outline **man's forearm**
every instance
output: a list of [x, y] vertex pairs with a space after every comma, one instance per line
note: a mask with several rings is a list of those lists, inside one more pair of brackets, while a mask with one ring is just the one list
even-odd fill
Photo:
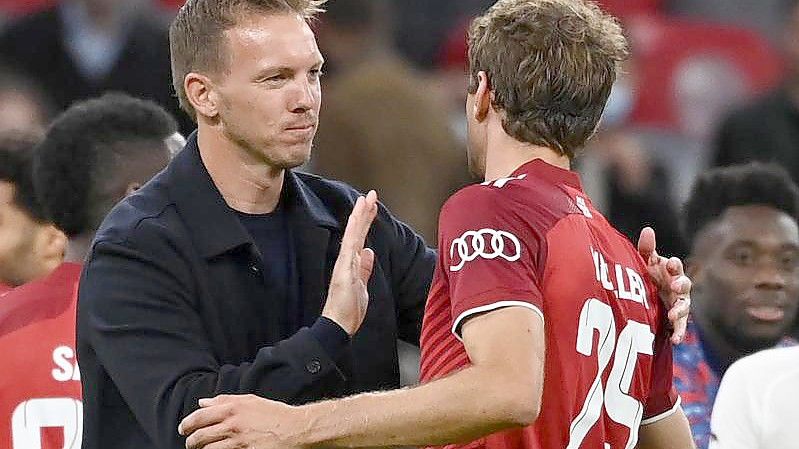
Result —
[[541, 386], [525, 382], [513, 382], [511, 374], [506, 378], [497, 378], [495, 371], [473, 366], [446, 378], [418, 387], [381, 393], [369, 393], [342, 399], [317, 403], [299, 408], [299, 417], [304, 420], [304, 429], [291, 439], [306, 447], [345, 447], [420, 446], [473, 441], [477, 438], [507, 428], [528, 425], [536, 419], [539, 409]]

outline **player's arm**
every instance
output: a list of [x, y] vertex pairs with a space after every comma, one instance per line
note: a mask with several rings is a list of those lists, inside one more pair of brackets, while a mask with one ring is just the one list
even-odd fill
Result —
[[179, 431], [188, 437], [187, 448], [202, 448], [213, 443], [213, 449], [245, 447], [273, 448], [420, 446], [464, 442], [507, 428], [529, 425], [538, 417], [541, 400], [545, 351], [543, 318], [538, 313], [526, 307], [507, 307], [473, 317], [463, 324], [461, 333], [472, 365], [450, 376], [415, 388], [379, 393], [371, 393], [299, 407], [293, 407], [252, 396], [222, 396], [202, 402], [203, 407], [183, 421]]
[[667, 417], [650, 424], [642, 425], [639, 432], [639, 440], [638, 449], [694, 449], [695, 447], [691, 434], [690, 427], [687, 418], [679, 406], [675, 412], [671, 414]]

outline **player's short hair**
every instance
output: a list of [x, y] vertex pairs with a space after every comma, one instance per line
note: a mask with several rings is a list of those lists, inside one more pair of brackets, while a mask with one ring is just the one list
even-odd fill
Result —
[[8, 182], [14, 186], [14, 192], [13, 203], [35, 220], [41, 222], [47, 222], [41, 205], [36, 196], [33, 183], [32, 168], [34, 149], [41, 137], [26, 133], [13, 133], [6, 135], [0, 136], [0, 181]]
[[628, 55], [628, 43], [618, 22], [589, 0], [500, 0], [484, 14], [473, 21], [468, 35], [470, 72], [469, 93], [475, 93], [478, 85], [478, 71], [486, 72], [493, 95], [493, 107], [504, 112], [502, 124], [506, 133], [520, 141], [548, 147], [572, 158], [594, 133], [621, 65]]
[[682, 216], [682, 228], [687, 243], [692, 249], [696, 236], [709, 224], [722, 216], [727, 209], [734, 206], [760, 205], [768, 206], [783, 212], [799, 222], [799, 189], [786, 170], [775, 164], [754, 162], [746, 164], [712, 169], [699, 176], [683, 209]]
[[178, 127], [174, 118], [161, 107], [150, 101], [136, 99], [126, 95], [114, 93], [75, 104], [56, 118], [37, 148], [33, 166], [33, 177], [37, 195], [48, 218], [68, 236], [72, 237], [97, 228], [105, 215], [120, 198], [109, 191], [114, 186], [132, 181], [147, 174], [153, 160], [167, 160], [169, 153], [165, 139], [177, 132]]
[[242, 18], [250, 14], [297, 14], [309, 20], [322, 10], [322, 6], [327, 0], [187, 0], [178, 12], [169, 30], [173, 86], [177, 94], [181, 108], [196, 120], [196, 112], [188, 100], [183, 86], [186, 75], [192, 72], [199, 72], [217, 74], [224, 72], [230, 62], [224, 32], [236, 26]]

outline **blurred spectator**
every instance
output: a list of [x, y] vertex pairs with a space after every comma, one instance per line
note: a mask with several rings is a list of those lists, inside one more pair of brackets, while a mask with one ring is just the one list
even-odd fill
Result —
[[0, 375], [0, 448], [80, 448], [82, 436], [81, 378], [76, 360], [75, 341], [77, 287], [82, 264], [97, 227], [114, 204], [143, 184], [167, 164], [170, 152], [167, 141], [177, 128], [175, 121], [162, 109], [153, 103], [115, 94], [77, 104], [57, 118], [37, 150], [34, 165], [34, 184], [44, 210], [69, 237], [66, 260], [48, 276], [8, 292], [0, 303], [0, 349], [8, 366]]
[[179, 110], [177, 100], [172, 96], [168, 39], [166, 25], [149, 5], [149, 0], [62, 0], [59, 4], [31, 15], [22, 17], [10, 25], [0, 36], [0, 59], [28, 75], [44, 89], [58, 110], [63, 110], [73, 102], [111, 90], [125, 92], [135, 96], [154, 100], [181, 117], [184, 130], [193, 129], [190, 120]]
[[51, 104], [39, 87], [21, 75], [0, 67], [0, 118], [0, 135], [11, 133], [36, 134], [43, 133], [50, 119], [51, 113]]
[[728, 370], [722, 380], [714, 406], [711, 423], [713, 435], [710, 445], [710, 449], [795, 449], [799, 438], [799, 430], [796, 425], [799, 420], [799, 408], [796, 403], [796, 399], [799, 395], [799, 347], [767, 350], [744, 358], [734, 363]]
[[[492, 5], [497, 0], [464, 0], [450, 1], [410, 0], [391, 0], [395, 12], [393, 16], [395, 20], [394, 34], [399, 50], [417, 66], [424, 69], [434, 68], [438, 53], [452, 26], [460, 22], [469, 20]], [[329, 6], [338, 1], [330, 2]]]
[[751, 160], [774, 161], [785, 167], [791, 174], [795, 180], [799, 180], [799, 106], [799, 2], [794, 0], [784, 28], [784, 47], [787, 63], [787, 76], [783, 85], [771, 93], [749, 105], [731, 114], [724, 122], [719, 131], [716, 142], [714, 164], [719, 165], [734, 164]]
[[633, 104], [636, 87], [635, 71], [629, 62], [624, 74], [616, 82], [607, 103], [598, 133], [589, 143], [590, 150], [581, 155], [577, 162], [578, 169], [583, 176], [584, 186], [592, 201], [606, 216], [612, 224], [634, 242], [643, 226], [648, 225], [657, 230], [659, 249], [664, 254], [683, 256], [685, 252], [670, 191], [670, 180], [662, 165], [645, 148], [646, 143], [629, 127], [629, 117]]
[[661, 16], [634, 16], [626, 21], [633, 45], [638, 82], [631, 122], [635, 127], [635, 133], [652, 159], [666, 170], [672, 196], [676, 204], [681, 204], [687, 197], [696, 176], [709, 164], [711, 140], [718, 124], [729, 109], [745, 101], [753, 95], [773, 85], [779, 74], [780, 64], [777, 56], [763, 39], [748, 30], [696, 21], [678, 20]]
[[721, 377], [730, 365], [741, 357], [778, 344], [792, 344], [786, 337], [796, 316], [799, 299], [799, 190], [784, 170], [774, 165], [751, 164], [708, 171], [698, 179], [683, 213], [686, 238], [691, 248], [686, 272], [694, 281], [692, 319], [684, 342], [675, 348], [675, 384], [681, 396], [698, 449], [706, 449], [710, 436], [710, 414]]
[[449, 129], [445, 109], [434, 100], [432, 85], [392, 51], [384, 24], [388, 17], [388, 3], [380, 0], [337, 0], [328, 5], [319, 27], [319, 44], [331, 68], [331, 74], [324, 85], [325, 93], [312, 168], [325, 176], [343, 180], [363, 191], [375, 188], [391, 210], [421, 233], [430, 242], [435, 242], [438, 213], [446, 198], [467, 180], [465, 169], [465, 153], [458, 148]]
[[0, 289], [6, 290], [10, 287], [15, 287], [45, 276], [61, 263], [66, 241], [65, 236], [46, 220], [40, 204], [34, 193], [31, 168], [33, 148], [38, 138], [25, 135], [9, 135], [0, 137], [0, 284], [6, 285]]

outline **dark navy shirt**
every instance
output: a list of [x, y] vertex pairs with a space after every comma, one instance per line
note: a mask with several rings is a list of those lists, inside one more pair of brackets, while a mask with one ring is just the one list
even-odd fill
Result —
[[[272, 302], [274, 308], [280, 311], [280, 332], [287, 337], [294, 334], [302, 327], [310, 324], [303, 315], [299, 297], [299, 281], [296, 269], [296, 256], [292, 243], [292, 238], [283, 205], [279, 204], [274, 212], [266, 214], [250, 214], [233, 210], [253, 240], [264, 263], [262, 273], [269, 296], [263, 300]], [[339, 325], [324, 317], [319, 317], [310, 328], [313, 335], [327, 352], [335, 358], [341, 351], [341, 344], [349, 341], [349, 337]]]

